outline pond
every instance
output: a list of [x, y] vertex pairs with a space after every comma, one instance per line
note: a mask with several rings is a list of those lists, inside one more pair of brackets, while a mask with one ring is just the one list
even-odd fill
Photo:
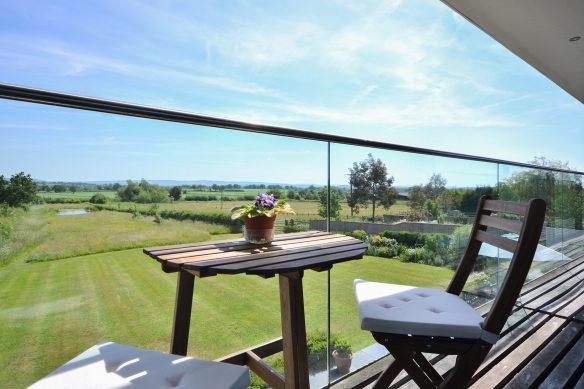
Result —
[[81, 209], [68, 209], [66, 210], [59, 210], [57, 214], [59, 216], [71, 216], [88, 214], [89, 213], [87, 210]]

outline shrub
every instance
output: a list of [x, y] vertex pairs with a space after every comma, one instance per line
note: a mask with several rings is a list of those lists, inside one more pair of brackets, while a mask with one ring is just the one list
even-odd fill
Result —
[[417, 245], [423, 245], [423, 238], [421, 233], [412, 232], [394, 231], [386, 230], [380, 234], [382, 237], [387, 238], [395, 239], [398, 243], [403, 244], [410, 247], [414, 247]]
[[83, 203], [87, 200], [85, 200], [78, 198], [64, 198], [48, 197], [43, 199], [43, 201], [47, 204], [76, 204]]
[[430, 233], [407, 232], [401, 231], [393, 231], [387, 230], [380, 233], [381, 237], [394, 239], [399, 243], [411, 247], [428, 246], [431, 250], [439, 248], [444, 248], [448, 246], [451, 238], [446, 234]]
[[338, 338], [334, 339], [334, 341], [332, 344], [332, 349], [336, 351], [339, 357], [346, 358], [352, 357], [351, 356], [353, 352], [352, 347], [350, 344], [346, 339], [338, 337]]
[[432, 264], [434, 257], [434, 253], [422, 247], [420, 248], [410, 248], [403, 253], [397, 258], [402, 262], [410, 262], [424, 264]]
[[328, 345], [327, 342], [327, 333], [320, 331], [314, 333], [307, 336], [308, 360], [309, 368], [316, 370], [324, 370], [326, 367]]
[[255, 201], [256, 199], [256, 197], [252, 195], [247, 195], [243, 196], [239, 196], [235, 198], [234, 199], [234, 200], [241, 201]]
[[399, 244], [395, 239], [391, 238], [387, 238], [377, 235], [370, 236], [367, 254], [370, 255], [387, 258], [392, 258], [398, 255], [398, 248]]
[[218, 200], [217, 196], [196, 195], [195, 195], [189, 195], [185, 196], [185, 198], [186, 201], [214, 201]]
[[310, 229], [302, 225], [296, 224], [288, 224], [283, 227], [283, 233], [287, 233], [302, 232], [307, 231]]
[[405, 215], [406, 221], [410, 222], [423, 221], [427, 221], [429, 218], [429, 212], [424, 209], [417, 208], [413, 208], [409, 210], [405, 213]]
[[107, 198], [101, 193], [96, 193], [90, 198], [89, 202], [93, 204], [104, 204], [107, 202]]
[[370, 255], [372, 255], [385, 258], [392, 258], [397, 257], [398, 253], [397, 246], [395, 249], [387, 247], [377, 247]]
[[[241, 232], [242, 222], [239, 220], [232, 220], [229, 215], [217, 212], [209, 213], [202, 213], [190, 211], [167, 209], [159, 211], [160, 217], [164, 219], [172, 219], [182, 221], [186, 220], [197, 221], [213, 224], [217, 224], [227, 226], [231, 232]], [[135, 207], [137, 206], [124, 208], [118, 202], [117, 206], [109, 205], [94, 205], [99, 210], [107, 210], [132, 213], [137, 216], [141, 215], [148, 216], [155, 216], [158, 208], [152, 207], [148, 210], [139, 210]]]
[[367, 241], [367, 235], [366, 231], [362, 230], [354, 230], [353, 232], [349, 232], [345, 233], [347, 235], [363, 241]]

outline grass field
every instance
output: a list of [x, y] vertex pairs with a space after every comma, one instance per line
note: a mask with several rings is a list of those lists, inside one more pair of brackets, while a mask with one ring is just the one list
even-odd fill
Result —
[[[25, 259], [38, 258], [42, 255], [63, 256], [97, 250], [103, 245], [116, 250], [124, 244], [133, 244], [139, 247], [163, 243], [178, 243], [183, 237], [190, 240], [224, 238], [212, 227], [190, 222], [164, 222], [159, 226], [146, 217], [136, 221], [128, 214], [101, 212], [79, 216], [56, 216], [55, 210], [61, 206], [34, 206], [21, 220], [17, 228], [19, 238], [27, 241], [15, 255], [13, 262], [0, 269], [0, 365], [0, 388], [18, 388], [28, 385], [97, 341], [109, 340], [161, 351], [168, 351], [177, 275], [162, 272], [159, 265], [144, 255], [140, 248], [65, 258], [46, 262], [26, 263]], [[242, 275], [213, 277], [197, 280], [196, 284], [189, 354], [205, 358], [215, 358], [280, 335], [280, 320], [277, 278], [268, 279]], [[450, 270], [371, 257], [336, 265], [331, 272], [331, 325], [334, 332], [341, 334], [358, 350], [372, 343], [371, 335], [359, 329], [352, 288], [352, 279], [359, 278], [424, 286], [444, 287], [452, 274]], [[308, 271], [304, 277], [307, 326], [308, 332], [326, 328], [326, 274]], [[99, 245], [92, 241], [92, 236], [100, 236]], [[187, 230], [193, 232], [191, 236], [181, 235]], [[164, 227], [171, 231], [165, 236]]]
[[[230, 209], [236, 206], [249, 203], [244, 201], [230, 200], [228, 201], [182, 201], [160, 204], [160, 209], [173, 209], [194, 211], [201, 212], [219, 212], [228, 214]], [[288, 218], [307, 219], [313, 218], [319, 218], [318, 211], [320, 203], [316, 201], [292, 200], [288, 202], [295, 211], [297, 215], [293, 216], [285, 216]], [[375, 214], [378, 216], [385, 214], [400, 214], [410, 210], [407, 201], [399, 200], [389, 210], [377, 209]], [[119, 203], [113, 202], [114, 205], [118, 204], [124, 208], [136, 206], [139, 209], [147, 210], [153, 205], [149, 204]], [[350, 218], [350, 210], [346, 203], [341, 203], [341, 219], [346, 220]], [[354, 220], [361, 220], [361, 216], [371, 217], [372, 212], [371, 207], [362, 209], [358, 215], [354, 215]]]
[[[161, 209], [170, 209], [195, 210], [201, 212], [221, 212], [228, 213], [232, 207], [249, 203], [249, 202], [238, 200], [234, 200], [231, 198], [247, 195], [257, 195], [258, 189], [244, 189], [244, 192], [224, 192], [224, 201], [217, 200], [209, 201], [188, 201], [182, 200], [174, 202], [160, 204]], [[319, 201], [290, 200], [289, 202], [298, 214], [297, 218], [303, 219], [318, 216]], [[38, 194], [44, 198], [57, 198], [72, 199], [88, 201], [96, 192], [78, 192], [74, 193], [68, 192], [59, 193], [47, 192], [42, 192]], [[376, 211], [377, 217], [386, 214], [401, 214], [409, 210], [408, 202], [403, 200], [399, 200], [387, 210], [378, 207]], [[361, 208], [359, 214], [353, 216], [355, 220], [359, 220], [363, 217], [371, 217], [372, 213], [372, 209], [370, 205], [368, 208]], [[346, 219], [350, 218], [350, 209], [346, 202], [342, 202], [340, 214], [341, 219]], [[196, 191], [189, 191], [188, 195], [220, 196], [220, 192]], [[116, 192], [110, 191], [108, 192], [98, 192], [103, 194], [115, 204]], [[149, 208], [152, 204], [138, 204], [137, 208]]]
[[97, 193], [101, 193], [107, 198], [112, 200], [116, 198], [116, 191], [101, 191], [97, 192], [93, 192], [63, 192], [59, 193], [51, 192], [40, 192], [37, 194], [43, 198], [56, 198], [73, 199], [86, 200], [88, 201], [91, 197]]
[[40, 228], [45, 238], [28, 251], [24, 257], [25, 261], [42, 261], [138, 247], [161, 245], [171, 243], [184, 243], [208, 240], [214, 235], [221, 239], [231, 236], [227, 227], [196, 222], [182, 222], [171, 220], [165, 220], [160, 224], [155, 223], [153, 217], [141, 217], [133, 218], [131, 214], [108, 211], [92, 212], [86, 215], [66, 216], [57, 216], [57, 210], [77, 208], [73, 206], [64, 207], [59, 205], [51, 205], [42, 207], [33, 207], [31, 216], [43, 223]]

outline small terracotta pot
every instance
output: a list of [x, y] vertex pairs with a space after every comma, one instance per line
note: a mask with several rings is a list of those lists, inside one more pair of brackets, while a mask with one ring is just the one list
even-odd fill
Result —
[[354, 353], [352, 353], [350, 357], [340, 357], [335, 349], [332, 353], [338, 372], [342, 374], [346, 374], [349, 373], [352, 360]]
[[246, 217], [243, 218], [244, 226], [244, 238], [249, 242], [255, 244], [261, 244], [270, 243], [274, 238], [274, 224], [276, 219], [275, 215], [271, 217], [263, 215], [250, 218]]

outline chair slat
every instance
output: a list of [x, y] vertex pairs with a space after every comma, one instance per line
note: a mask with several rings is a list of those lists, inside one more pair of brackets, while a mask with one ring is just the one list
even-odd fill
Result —
[[517, 242], [512, 240], [491, 234], [484, 231], [479, 230], [476, 235], [476, 239], [482, 242], [487, 243], [504, 250], [514, 253], [517, 246]]
[[490, 227], [501, 229], [506, 231], [513, 232], [518, 234], [521, 232], [522, 224], [520, 221], [515, 220], [505, 219], [498, 217], [486, 215], [482, 215], [480, 219], [479, 224]]
[[527, 210], [527, 204], [506, 201], [492, 200], [486, 200], [483, 209], [494, 212], [502, 212], [515, 214], [520, 215], [525, 215]]

